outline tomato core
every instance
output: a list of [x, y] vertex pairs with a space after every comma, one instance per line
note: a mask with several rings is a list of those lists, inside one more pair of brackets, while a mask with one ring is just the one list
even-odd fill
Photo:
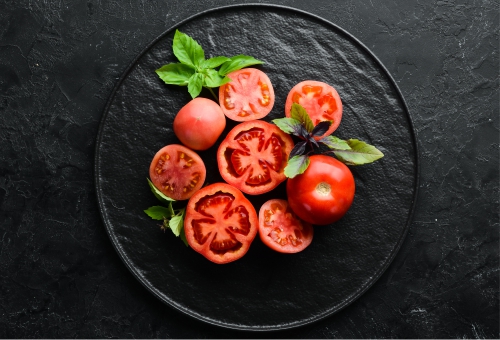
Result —
[[331, 187], [328, 183], [324, 182], [320, 182], [316, 187], [316, 190], [320, 195], [325, 196], [329, 195], [331, 191]]

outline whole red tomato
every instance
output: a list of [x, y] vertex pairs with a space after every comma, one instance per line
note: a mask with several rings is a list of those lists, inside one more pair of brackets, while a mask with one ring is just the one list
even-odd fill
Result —
[[251, 202], [237, 188], [225, 183], [214, 183], [199, 190], [189, 200], [184, 221], [185, 236], [190, 246], [209, 260], [218, 264], [224, 264], [237, 260], [246, 254], [258, 231], [258, 216]]
[[314, 155], [310, 157], [310, 164], [304, 173], [287, 180], [287, 192], [289, 204], [291, 208], [299, 218], [307, 222], [317, 225], [326, 225], [338, 221], [348, 210], [353, 202], [355, 191], [355, 183], [353, 175], [347, 166], [333, 157], [322, 155]]
[[213, 146], [224, 129], [226, 125], [226, 118], [220, 106], [213, 101], [205, 98], [198, 97], [192, 100], [181, 109], [176, 116], [173, 123], [174, 133], [184, 145], [194, 150], [205, 150]]

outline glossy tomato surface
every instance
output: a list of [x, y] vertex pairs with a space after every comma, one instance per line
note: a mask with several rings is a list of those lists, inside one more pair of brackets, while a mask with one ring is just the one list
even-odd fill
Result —
[[185, 105], [177, 114], [174, 120], [173, 125], [174, 133], [184, 145], [194, 150], [205, 150], [213, 146], [224, 129], [226, 125], [226, 118], [220, 106], [215, 101], [204, 98], [197, 97]]
[[268, 192], [285, 180], [284, 169], [287, 163], [288, 157], [294, 145], [290, 136], [279, 129], [276, 125], [259, 120], [255, 120], [238, 124], [228, 134], [219, 147], [217, 153], [218, 168], [223, 179], [228, 183], [236, 187], [245, 193], [255, 195]]
[[237, 189], [225, 183], [216, 183], [205, 187], [195, 193], [188, 202], [184, 224], [185, 235], [190, 247], [211, 261], [218, 264], [225, 264], [239, 259], [246, 254], [258, 231], [258, 219], [255, 209], [249, 200]]
[[159, 150], [155, 155], [150, 165], [149, 173], [152, 183], [165, 195], [175, 200], [185, 200], [191, 197], [204, 183], [206, 176], [206, 169], [203, 161], [197, 153], [182, 145], [174, 144], [170, 144]]
[[304, 221], [317, 225], [326, 225], [338, 221], [348, 210], [353, 202], [355, 191], [355, 183], [354, 178], [349, 168], [343, 163], [332, 157], [324, 155], [314, 155], [310, 157], [310, 164], [304, 173], [287, 180], [287, 192], [289, 204], [293, 211]]
[[274, 89], [268, 76], [263, 72], [254, 68], [246, 68], [232, 72], [227, 75], [232, 81], [224, 85], [219, 88], [219, 99], [220, 105], [225, 115], [229, 118], [236, 121], [246, 121], [263, 118], [272, 110], [275, 99]]
[[287, 97], [285, 105], [285, 115], [290, 118], [291, 109], [293, 103], [297, 103], [304, 107], [311, 118], [315, 127], [319, 122], [329, 120], [333, 121], [328, 131], [323, 136], [317, 137], [319, 138], [332, 134], [338, 127], [342, 118], [342, 103], [339, 95], [333, 87], [323, 82], [310, 80], [306, 80], [295, 85], [290, 91]]
[[259, 235], [264, 244], [276, 251], [283, 253], [296, 253], [302, 251], [312, 242], [313, 236], [313, 228], [311, 224], [300, 220], [290, 208], [286, 200], [278, 199], [272, 199], [263, 204], [259, 212]]

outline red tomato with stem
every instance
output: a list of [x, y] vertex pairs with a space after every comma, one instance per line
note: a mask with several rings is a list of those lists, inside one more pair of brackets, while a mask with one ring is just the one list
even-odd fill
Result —
[[228, 134], [219, 147], [217, 153], [218, 168], [223, 179], [230, 184], [247, 194], [256, 195], [270, 191], [286, 179], [284, 171], [290, 153], [294, 145], [290, 136], [279, 129], [276, 125], [260, 120], [256, 120], [238, 124]]
[[286, 188], [290, 207], [301, 220], [317, 225], [326, 225], [338, 221], [348, 210], [353, 202], [355, 191], [355, 183], [353, 175], [347, 166], [333, 157], [322, 155], [314, 155], [309, 157], [311, 162], [304, 173], [292, 178], [288, 179]]
[[205, 98], [197, 97], [185, 105], [177, 114], [174, 120], [173, 125], [174, 133], [184, 145], [194, 150], [205, 150], [213, 146], [223, 131], [226, 125], [226, 118], [220, 106], [213, 101]]
[[263, 118], [272, 110], [274, 104], [275, 98], [274, 90], [270, 80], [264, 72], [254, 68], [245, 68], [240, 70], [234, 71], [227, 75], [232, 81], [219, 87], [219, 103], [225, 115], [229, 118], [236, 121], [246, 121]]
[[151, 180], [157, 189], [167, 196], [175, 200], [185, 200], [191, 197], [204, 183], [206, 176], [206, 169], [203, 160], [193, 151], [181, 145], [176, 144], [172, 144], [164, 147], [157, 152], [151, 163], [149, 172]]
[[285, 115], [290, 118], [291, 114], [291, 108], [293, 103], [297, 103], [304, 107], [315, 126], [320, 122], [329, 120], [333, 121], [328, 131], [322, 136], [316, 138], [318, 140], [333, 133], [338, 127], [342, 118], [342, 103], [339, 95], [333, 87], [323, 82], [308, 80], [296, 84], [290, 91], [287, 97], [285, 105]]
[[225, 183], [216, 183], [205, 187], [195, 193], [188, 202], [184, 223], [185, 235], [190, 247], [211, 261], [218, 264], [225, 264], [239, 259], [246, 254], [258, 231], [258, 217], [252, 204], [239, 190]]
[[259, 212], [259, 235], [264, 244], [276, 251], [283, 253], [296, 253], [302, 251], [312, 242], [313, 236], [313, 228], [311, 224], [300, 220], [290, 208], [286, 200], [278, 199], [272, 199], [263, 204]]

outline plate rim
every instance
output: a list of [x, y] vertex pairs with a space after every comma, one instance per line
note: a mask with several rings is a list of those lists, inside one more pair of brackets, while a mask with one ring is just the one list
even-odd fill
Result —
[[[126, 267], [139, 282], [152, 294], [163, 303], [187, 316], [212, 325], [232, 330], [245, 331], [263, 332], [288, 330], [316, 323], [341, 311], [358, 299], [375, 284], [386, 271], [395, 258], [401, 248], [408, 233], [414, 216], [419, 191], [420, 173], [420, 155], [417, 132], [414, 127], [413, 118], [405, 100], [395, 80], [381, 61], [368, 47], [352, 34], [336, 24], [320, 16], [301, 9], [283, 5], [260, 3], [248, 3], [244, 4], [235, 4], [215, 7], [199, 12], [173, 24], [144, 47], [128, 65], [116, 82], [108, 98], [100, 120], [94, 150], [94, 183], [99, 213], [107, 234], [115, 250]], [[146, 52], [164, 37], [179, 27], [197, 18], [214, 12], [244, 8], [260, 8], [258, 7], [282, 10], [298, 13], [309, 17], [333, 28], [338, 32], [344, 35], [356, 44], [368, 54], [382, 70], [397, 93], [407, 117], [414, 151], [415, 171], [412, 201], [404, 229], [399, 238], [396, 245], [383, 265], [366, 285], [362, 286], [352, 294], [351, 298], [343, 301], [335, 310], [324, 312], [314, 317], [286, 324], [271, 326], [245, 326], [220, 322], [180, 306], [173, 301], [162, 296], [157, 288], [149, 284], [144, 278], [140, 276], [136, 268], [129, 261], [115, 235], [111, 233], [103, 207], [103, 200], [99, 178], [100, 161], [99, 152], [105, 123], [112, 103], [118, 90], [133, 68]]]

